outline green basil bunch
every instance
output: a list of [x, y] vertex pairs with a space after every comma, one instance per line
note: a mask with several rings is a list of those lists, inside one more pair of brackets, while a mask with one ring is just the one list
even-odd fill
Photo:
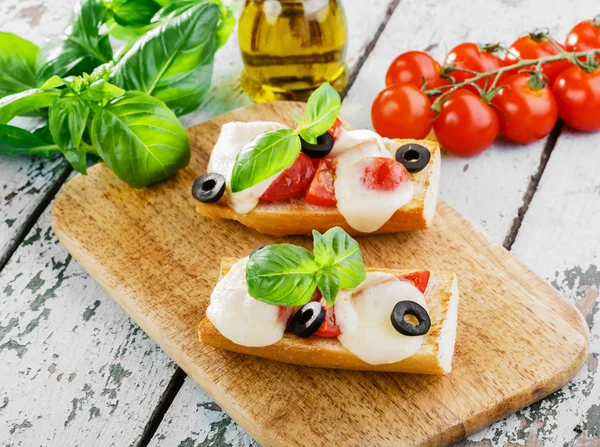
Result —
[[[122, 179], [134, 187], [144, 187], [167, 177], [188, 164], [190, 156], [187, 134], [176, 117], [198, 109], [210, 85], [215, 51], [227, 41], [235, 23], [231, 11], [218, 0], [84, 0], [76, 5], [71, 21], [61, 38], [42, 49], [11, 33], [0, 33], [0, 154], [26, 154], [50, 157], [60, 151], [76, 170], [85, 174], [88, 154], [97, 155]], [[46, 124], [32, 133], [7, 124], [16, 116], [47, 116]], [[109, 34], [127, 41], [117, 56], [113, 54]]]
[[300, 120], [297, 129], [280, 129], [267, 132], [257, 137], [244, 146], [236, 158], [232, 173], [231, 188], [233, 192], [238, 192], [251, 187], [291, 166], [298, 156], [301, 150], [301, 142], [300, 137], [311, 144], [315, 144], [317, 137], [328, 131], [334, 123], [338, 115], [341, 103], [340, 95], [329, 83], [325, 83], [315, 90], [307, 102], [304, 117], [296, 117]]
[[366, 278], [363, 260], [358, 243], [340, 227], [335, 227], [322, 234], [313, 230], [314, 246], [313, 252], [301, 247], [289, 244], [267, 245], [249, 258], [246, 271], [246, 278], [249, 294], [254, 298], [269, 304], [284, 306], [300, 306], [310, 301], [317, 287], [328, 304], [333, 305], [339, 289], [354, 288], [361, 284]]
[[[134, 187], [143, 187], [166, 178], [187, 165], [190, 158], [189, 143], [187, 133], [173, 112], [161, 101], [143, 92], [135, 91], [126, 91], [110, 83], [100, 75], [63, 78], [54, 76], [33, 93], [26, 95], [13, 95], [13, 100], [0, 107], [0, 153], [27, 153], [35, 155], [50, 156], [55, 152], [61, 152], [73, 167], [82, 174], [86, 174], [88, 153], [99, 156], [113, 171], [120, 178]], [[38, 132], [32, 133], [6, 123], [19, 112], [26, 110], [25, 106], [36, 107], [28, 101], [36, 95], [53, 99], [48, 105], [48, 123]]]

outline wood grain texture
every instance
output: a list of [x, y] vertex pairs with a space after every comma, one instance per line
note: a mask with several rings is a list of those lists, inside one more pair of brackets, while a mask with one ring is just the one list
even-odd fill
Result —
[[600, 164], [600, 139], [598, 134], [583, 134], [567, 128], [563, 131], [553, 152], [513, 247], [513, 253], [576, 305], [585, 317], [591, 329], [591, 351], [585, 365], [569, 384], [542, 401], [492, 426], [470, 438], [475, 442], [485, 443], [492, 442], [502, 445], [522, 442], [541, 445], [566, 445], [574, 447], [600, 446], [600, 381], [598, 377], [598, 358], [600, 354], [600, 327], [598, 320], [600, 276], [598, 248], [600, 244], [600, 180], [595, 169], [589, 168]]
[[[525, 32], [546, 26], [561, 42], [574, 24], [597, 14], [597, 3], [588, 1], [568, 2], [561, 0], [494, 0], [470, 2], [467, 8], [461, 0], [401, 0], [342, 105], [341, 114], [359, 128], [372, 128], [369, 111], [374, 98], [385, 86], [385, 72], [394, 58], [405, 51], [414, 50], [427, 51], [441, 62], [448, 51], [461, 42], [470, 41], [481, 43], [500, 42], [509, 45]], [[501, 242], [506, 237], [521, 206], [531, 178], [537, 171], [546, 140], [522, 146], [499, 139], [492, 147], [478, 156], [463, 158], [444, 152], [440, 189], [440, 196], [496, 241]]]
[[175, 365], [87, 274], [71, 257], [52, 233], [48, 208], [0, 274], [0, 445], [17, 447], [94, 445], [109, 446], [133, 445], [137, 442], [175, 369]]
[[[453, 373], [440, 377], [315, 369], [281, 364], [212, 349], [197, 342], [196, 328], [203, 315], [218, 274], [218, 261], [223, 254], [241, 257], [257, 245], [282, 240], [261, 235], [234, 222], [212, 222], [195, 213], [190, 183], [204, 170], [221, 124], [233, 120], [289, 120], [286, 114], [298, 105], [280, 103], [237, 110], [189, 130], [194, 154], [190, 166], [165, 183], [143, 190], [133, 190], [120, 181], [102, 164], [91, 169], [88, 177], [78, 176], [67, 184], [56, 201], [53, 211], [55, 233], [72, 254], [163, 349], [257, 441], [267, 445], [315, 445], [328, 441], [353, 445], [399, 444], [412, 445], [447, 445], [560, 388], [581, 366], [588, 354], [588, 331], [581, 314], [552, 288], [481, 233], [445, 203], [440, 203], [432, 229], [419, 233], [361, 237], [365, 264], [392, 268], [413, 267], [455, 271], [459, 278], [461, 297], [457, 343]], [[309, 238], [295, 237], [285, 241], [309, 246]]]

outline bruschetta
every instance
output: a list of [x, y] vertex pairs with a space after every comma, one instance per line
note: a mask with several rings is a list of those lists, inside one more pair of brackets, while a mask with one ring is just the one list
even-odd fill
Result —
[[354, 235], [421, 230], [430, 226], [435, 213], [441, 159], [438, 143], [425, 140], [393, 140], [382, 137], [370, 130], [355, 130], [337, 117], [333, 125], [316, 138], [314, 145], [303, 138], [302, 124], [295, 130], [275, 122], [233, 122], [223, 125], [220, 136], [212, 152], [206, 173], [198, 178], [192, 187], [192, 193], [198, 201], [197, 212], [214, 219], [232, 219], [263, 233], [275, 235], [310, 234], [313, 229], [322, 232], [337, 226]]
[[[199, 337], [202, 342], [213, 347], [283, 362], [325, 368], [429, 374], [445, 374], [451, 371], [457, 324], [458, 302], [458, 288], [455, 273], [447, 271], [421, 271], [374, 268], [364, 269], [364, 277], [356, 287], [339, 289], [332, 305], [328, 304], [319, 286], [306, 303], [292, 306], [273, 305], [274, 292], [287, 293], [285, 285], [274, 277], [277, 284], [264, 284], [266, 301], [261, 301], [261, 292], [252, 286], [252, 276], [257, 263], [281, 262], [283, 258], [271, 251], [241, 259], [223, 258], [218, 283], [212, 295], [206, 316], [199, 325]], [[248, 265], [254, 256], [253, 265]]]

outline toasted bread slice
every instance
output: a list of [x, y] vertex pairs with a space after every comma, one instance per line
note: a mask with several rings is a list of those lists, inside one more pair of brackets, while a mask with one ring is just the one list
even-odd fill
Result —
[[[313, 229], [322, 233], [335, 226], [341, 227], [351, 235], [357, 235], [366, 234], [351, 228], [335, 206], [325, 207], [308, 204], [303, 198], [294, 198], [281, 201], [270, 202], [260, 201], [256, 208], [247, 214], [237, 214], [228, 204], [224, 198], [215, 203], [198, 203], [196, 208], [199, 213], [214, 219], [228, 219], [235, 220], [262, 233], [279, 236], [297, 234], [311, 235]], [[378, 230], [370, 234], [410, 231], [426, 229], [432, 222], [436, 205], [441, 161], [439, 143], [426, 140], [405, 139], [396, 141], [402, 144], [417, 143], [427, 147], [431, 153], [431, 159], [428, 165], [421, 171], [410, 175], [414, 185], [414, 195], [410, 202], [395, 212], [389, 220]]]
[[[455, 343], [459, 295], [456, 276], [452, 271], [433, 271], [425, 294], [425, 298], [431, 319], [431, 328], [418, 352], [406, 359], [395, 363], [374, 365], [364, 362], [341, 345], [336, 338], [323, 338], [315, 336], [301, 338], [286, 332], [282, 340], [272, 345], [264, 347], [248, 347], [236, 344], [224, 337], [206, 317], [199, 324], [199, 338], [203, 343], [218, 348], [245, 354], [258, 356], [278, 361], [315, 367], [372, 371], [402, 372], [424, 374], [445, 374], [450, 373]], [[221, 266], [220, 279], [226, 274], [237, 259], [223, 257]], [[392, 273], [396, 275], [413, 272], [415, 270], [378, 269], [368, 269], [366, 270]]]

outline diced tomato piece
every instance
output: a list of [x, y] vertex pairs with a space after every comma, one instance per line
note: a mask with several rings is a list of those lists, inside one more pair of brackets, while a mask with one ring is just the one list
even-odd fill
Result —
[[315, 169], [311, 160], [306, 154], [300, 153], [298, 157], [291, 166], [282, 172], [269, 187], [265, 193], [259, 199], [269, 201], [277, 201], [287, 199], [303, 193], [310, 184], [315, 172]]
[[287, 322], [290, 318], [293, 312], [294, 308], [295, 307], [289, 306], [279, 306], [278, 320], [283, 322]]
[[314, 177], [306, 193], [305, 198], [306, 202], [316, 205], [323, 206], [334, 206], [337, 202], [335, 195], [335, 190], [334, 186], [336, 163], [335, 159], [330, 157], [326, 157], [319, 160]]
[[410, 176], [405, 167], [394, 159], [382, 157], [370, 157], [360, 160], [357, 164], [358, 167], [363, 169], [363, 174], [361, 180], [366, 187], [373, 190], [384, 191], [390, 191], [395, 190], [400, 184], [410, 180]]
[[334, 306], [329, 306], [323, 298], [319, 301], [327, 313], [325, 319], [319, 328], [315, 333], [317, 336], [329, 338], [333, 337], [337, 337], [341, 332], [339, 326], [336, 325], [335, 320]]
[[332, 126], [328, 131], [332, 136], [334, 141], [336, 141], [343, 127], [342, 121], [338, 119], [337, 117]]
[[417, 271], [419, 272], [407, 273], [409, 274], [400, 275], [398, 278], [402, 280], [410, 281], [415, 287], [421, 291], [421, 293], [425, 293], [430, 277], [430, 271]]

